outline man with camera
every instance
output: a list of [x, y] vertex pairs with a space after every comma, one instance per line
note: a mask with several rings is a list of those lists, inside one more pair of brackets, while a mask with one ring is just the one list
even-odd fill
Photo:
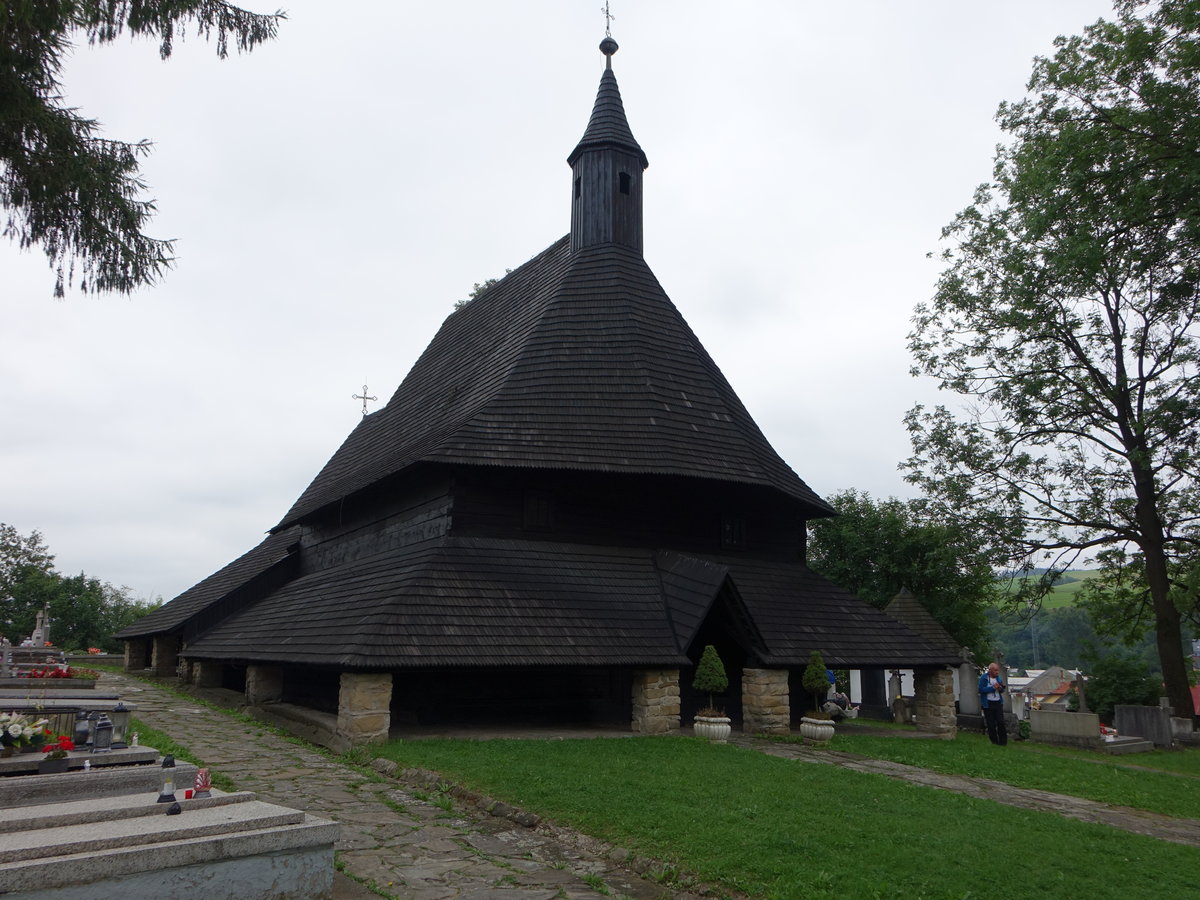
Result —
[[999, 666], [996, 662], [992, 662], [980, 677], [978, 687], [983, 714], [989, 739], [994, 745], [1005, 746], [1007, 742], [1007, 733], [1004, 720], [1003, 693], [1005, 686], [1000, 675]]

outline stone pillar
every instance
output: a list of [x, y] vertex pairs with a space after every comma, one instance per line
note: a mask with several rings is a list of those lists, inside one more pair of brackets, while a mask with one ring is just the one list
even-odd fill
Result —
[[125, 671], [140, 670], [144, 668], [147, 648], [147, 641], [143, 637], [124, 640], [124, 659], [123, 666]]
[[651, 670], [638, 670], [633, 673], [631, 730], [636, 733], [647, 734], [662, 734], [678, 732], [680, 727], [680, 686], [678, 669], [655, 669]]
[[247, 668], [245, 694], [248, 704], [255, 705], [278, 701], [282, 698], [283, 688], [283, 671], [281, 667], [265, 665], [249, 665]]
[[205, 660], [197, 660], [192, 665], [192, 681], [199, 688], [220, 688], [223, 683], [223, 666], [219, 661]]
[[173, 635], [159, 635], [153, 637], [151, 667], [156, 676], [164, 677], [175, 676], [178, 664], [178, 638]]
[[340, 677], [340, 686], [336, 736], [351, 747], [386, 740], [390, 726], [390, 708], [392, 689], [392, 677], [390, 673], [369, 673], [343, 672]]
[[953, 739], [956, 734], [956, 719], [953, 689], [953, 671], [947, 668], [939, 669], [920, 669], [915, 671], [915, 707], [916, 725], [919, 730], [947, 739]]
[[785, 735], [790, 733], [791, 710], [787, 669], [773, 669], [743, 668], [742, 680], [743, 732], [751, 734], [760, 733]]

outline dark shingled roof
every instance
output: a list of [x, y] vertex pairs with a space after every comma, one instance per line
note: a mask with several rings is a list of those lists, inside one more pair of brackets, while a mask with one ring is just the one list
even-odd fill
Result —
[[958, 663], [957, 654], [938, 648], [892, 617], [829, 582], [803, 564], [719, 558], [730, 566], [731, 576], [768, 645], [767, 665], [805, 665], [812, 650], [820, 650], [829, 668], [855, 668], [867, 666], [916, 666]]
[[237, 612], [187, 646], [188, 658], [294, 661], [361, 668], [534, 665], [688, 665], [684, 650], [726, 580], [753, 616], [766, 649], [766, 665], [803, 666], [813, 648], [822, 650], [831, 666], [928, 665], [954, 662], [896, 621], [824, 581], [805, 566], [730, 558], [704, 559], [671, 552], [504, 539], [446, 537], [302, 577], [264, 599]]
[[603, 74], [590, 120], [583, 136], [568, 158], [568, 164], [573, 165], [583, 152], [594, 149], [613, 148], [630, 151], [639, 156], [643, 168], [648, 167], [648, 159], [633, 135], [626, 118], [621, 97], [614, 72], [608, 67]]
[[680, 652], [685, 652], [701, 626], [729, 572], [728, 567], [706, 560], [671, 552], [660, 552], [658, 558], [663, 596]]
[[932, 645], [949, 651], [956, 654], [961, 654], [961, 647], [954, 639], [917, 598], [908, 589], [901, 589], [884, 609], [889, 615], [905, 624]]
[[230, 593], [251, 581], [288, 557], [293, 546], [299, 539], [300, 529], [292, 528], [270, 535], [256, 547], [152, 612], [117, 633], [116, 638], [123, 639], [170, 632], [227, 597]]
[[188, 647], [188, 657], [295, 661], [365, 668], [399, 668], [421, 666], [586, 665], [686, 665], [665, 616], [653, 555], [646, 551], [513, 540], [447, 537], [305, 576], [220, 624]]
[[611, 242], [571, 253], [565, 237], [448, 318], [384, 409], [364, 418], [276, 527], [282, 528], [420, 461], [620, 473], [677, 475], [766, 486], [802, 502], [810, 518], [834, 513], [777, 455], [637, 251]]

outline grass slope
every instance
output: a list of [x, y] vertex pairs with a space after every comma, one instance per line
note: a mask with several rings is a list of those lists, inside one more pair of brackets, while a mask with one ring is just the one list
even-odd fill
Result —
[[1042, 600], [1042, 609], [1052, 609], [1075, 605], [1079, 594], [1090, 580], [1099, 577], [1100, 573], [1096, 570], [1068, 570], [1063, 575], [1071, 580], [1057, 584], [1049, 594]]
[[[609, 841], [680, 866], [707, 881], [763, 898], [962, 898], [994, 896], [1002, 884], [1004, 897], [1143, 895], [1151, 883], [1157, 896], [1183, 896], [1194, 890], [1200, 851], [1111, 829], [838, 768], [781, 759], [752, 751], [685, 738], [635, 738], [585, 741], [391, 742], [378, 752], [406, 766], [425, 767]], [[1062, 767], [1088, 765], [1062, 759]]]

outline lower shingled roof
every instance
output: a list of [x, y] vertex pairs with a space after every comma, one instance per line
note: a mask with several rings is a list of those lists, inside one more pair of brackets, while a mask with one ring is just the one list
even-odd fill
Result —
[[116, 639], [126, 639], [170, 632], [180, 628], [184, 623], [218, 603], [232, 592], [287, 558], [300, 533], [300, 528], [292, 528], [270, 535], [254, 548], [160, 607], [115, 634]]
[[385, 669], [490, 666], [688, 666], [685, 650], [716, 594], [729, 578], [766, 643], [765, 665], [806, 665], [810, 651], [820, 649], [830, 667], [933, 665], [954, 662], [895, 620], [825, 581], [803, 565], [736, 558], [710, 558], [636, 548], [616, 548], [504, 539], [447, 537], [304, 576], [227, 618], [185, 648], [185, 657]]

